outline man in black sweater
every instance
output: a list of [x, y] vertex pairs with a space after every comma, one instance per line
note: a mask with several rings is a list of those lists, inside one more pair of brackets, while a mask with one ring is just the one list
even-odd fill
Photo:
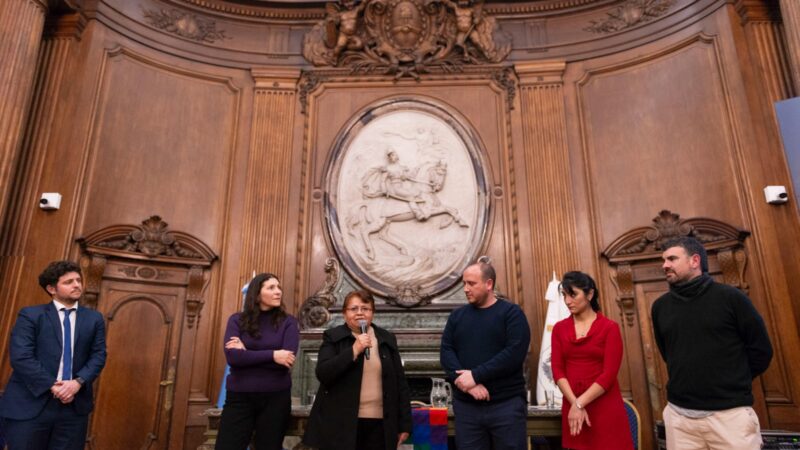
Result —
[[457, 448], [467, 450], [524, 450], [528, 449], [526, 428], [527, 404], [523, 366], [530, 343], [530, 330], [526, 317], [518, 305], [494, 296], [495, 270], [488, 262], [480, 262], [467, 267], [463, 273], [464, 292], [469, 303], [455, 310], [450, 314], [442, 336], [440, 359], [448, 379], [458, 388], [454, 395], [454, 406]]
[[681, 237], [666, 242], [662, 256], [664, 269], [670, 290], [654, 302], [651, 312], [656, 343], [667, 365], [669, 378], [667, 386], [668, 403], [663, 412], [668, 448], [673, 450], [700, 449], [750, 450], [762, 447], [758, 418], [753, 410], [752, 380], [766, 370], [772, 357], [772, 349], [763, 320], [746, 295], [732, 286], [715, 282], [708, 273], [706, 252], [701, 243], [692, 237]]

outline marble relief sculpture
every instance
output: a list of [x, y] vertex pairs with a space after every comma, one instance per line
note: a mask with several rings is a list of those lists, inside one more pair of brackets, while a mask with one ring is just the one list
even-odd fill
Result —
[[375, 254], [371, 239], [371, 234], [377, 234], [379, 238], [398, 250], [403, 255], [407, 255], [408, 251], [401, 241], [392, 237], [389, 232], [390, 223], [413, 220], [423, 222], [436, 215], [446, 215], [445, 219], [439, 224], [439, 228], [445, 228], [451, 225], [454, 221], [464, 228], [469, 225], [460, 217], [458, 211], [443, 204], [435, 194], [443, 189], [447, 173], [447, 165], [445, 161], [427, 162], [411, 170], [399, 163], [399, 158], [396, 151], [390, 148], [387, 152], [388, 164], [370, 169], [362, 179], [362, 195], [368, 200], [358, 205], [348, 218], [347, 223], [351, 232], [357, 232], [369, 259], [375, 259]]
[[395, 110], [375, 118], [351, 131], [340, 150], [341, 154], [334, 165], [330, 190], [329, 216], [333, 240], [342, 257], [343, 264], [359, 281], [404, 306], [413, 306], [455, 281], [462, 266], [473, 254], [484, 226], [486, 211], [485, 189], [471, 144], [449, 124], [437, 117], [417, 111], [399, 111]]

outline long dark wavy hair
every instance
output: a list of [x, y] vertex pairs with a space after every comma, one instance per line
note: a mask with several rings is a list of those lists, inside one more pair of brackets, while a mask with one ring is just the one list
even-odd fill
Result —
[[[279, 281], [276, 275], [269, 273], [262, 273], [255, 276], [248, 285], [247, 292], [245, 296], [244, 306], [239, 321], [240, 328], [246, 333], [255, 338], [260, 338], [261, 334], [259, 327], [259, 315], [261, 314], [260, 303], [260, 291], [264, 283], [273, 278]], [[274, 313], [272, 319], [273, 326], [277, 329], [281, 323], [287, 316], [282, 300], [280, 306], [272, 310]]]

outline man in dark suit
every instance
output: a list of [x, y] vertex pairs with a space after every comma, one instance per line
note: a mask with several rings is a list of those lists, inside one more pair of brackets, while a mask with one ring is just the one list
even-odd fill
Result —
[[13, 371], [0, 402], [0, 416], [9, 450], [26, 449], [59, 449], [82, 450], [85, 444], [89, 415], [93, 406], [92, 383], [104, 367], [106, 358], [105, 327], [102, 315], [96, 311], [77, 305], [83, 291], [80, 267], [71, 261], [58, 261], [49, 264], [39, 277], [39, 285], [53, 298], [50, 303], [22, 308], [11, 333], [10, 358]]

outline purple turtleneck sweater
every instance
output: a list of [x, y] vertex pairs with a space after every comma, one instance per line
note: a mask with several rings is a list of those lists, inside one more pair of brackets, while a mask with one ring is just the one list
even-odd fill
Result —
[[242, 313], [235, 313], [229, 318], [225, 334], [224, 342], [228, 342], [231, 337], [239, 337], [247, 350], [231, 349], [223, 350], [231, 370], [226, 384], [227, 390], [235, 392], [275, 392], [291, 388], [291, 378], [290, 369], [273, 361], [273, 351], [283, 349], [297, 353], [299, 344], [299, 329], [297, 321], [293, 316], [289, 315], [275, 328], [272, 323], [273, 311], [260, 312], [259, 321], [260, 338], [254, 338], [240, 329], [239, 320]]

